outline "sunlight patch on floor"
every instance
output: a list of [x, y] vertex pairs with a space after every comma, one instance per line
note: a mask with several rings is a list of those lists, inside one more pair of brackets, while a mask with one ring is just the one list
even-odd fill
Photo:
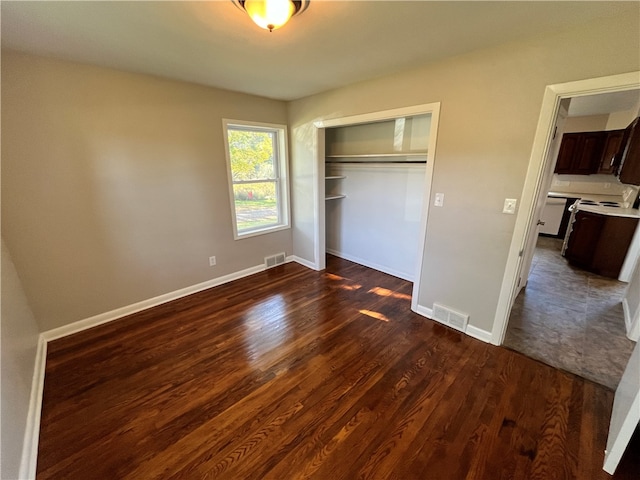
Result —
[[367, 310], [359, 310], [359, 313], [366, 315], [381, 321], [388, 322], [391, 320], [383, 314], [378, 312]]
[[399, 299], [411, 300], [411, 296], [407, 294], [398, 293], [388, 289], [380, 287], [375, 287], [371, 289], [366, 293], [373, 293], [377, 295], [387, 297], [391, 297]]

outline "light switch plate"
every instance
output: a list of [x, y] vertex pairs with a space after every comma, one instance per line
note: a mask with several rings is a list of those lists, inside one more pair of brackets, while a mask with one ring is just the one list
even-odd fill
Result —
[[510, 199], [506, 198], [504, 203], [503, 212], [503, 213], [510, 214], [515, 214], [517, 199]]
[[444, 193], [436, 193], [435, 195], [434, 206], [441, 207], [443, 206], [444, 198]]

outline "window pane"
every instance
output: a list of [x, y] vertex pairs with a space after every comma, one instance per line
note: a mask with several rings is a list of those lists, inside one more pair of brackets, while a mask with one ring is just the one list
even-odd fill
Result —
[[246, 180], [271, 179], [275, 178], [274, 159], [274, 153], [275, 135], [273, 132], [251, 131], [235, 129], [229, 128], [228, 132], [229, 150], [233, 181]]
[[238, 184], [233, 186], [236, 219], [238, 232], [256, 229], [279, 224], [280, 222], [277, 204], [276, 182], [266, 182], [262, 183]]

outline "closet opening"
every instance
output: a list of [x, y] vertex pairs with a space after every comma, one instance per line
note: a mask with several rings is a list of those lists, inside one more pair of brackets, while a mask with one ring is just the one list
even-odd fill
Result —
[[419, 279], [423, 260], [439, 104], [432, 104], [326, 121], [318, 124], [318, 156], [319, 196], [322, 201], [318, 229], [318, 257], [320, 269], [325, 267], [327, 253], [403, 279], [413, 283], [412, 309], [419, 292]]
[[328, 253], [409, 281], [414, 280], [418, 258], [418, 243], [420, 228], [430, 120], [429, 114], [358, 125], [328, 128], [325, 133], [325, 246]]

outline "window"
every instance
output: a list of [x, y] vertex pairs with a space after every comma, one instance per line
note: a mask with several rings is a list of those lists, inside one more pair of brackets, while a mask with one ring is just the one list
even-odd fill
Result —
[[283, 229], [289, 227], [288, 185], [287, 181], [286, 126], [280, 125], [250, 123], [223, 119], [226, 143], [226, 155], [235, 239], [242, 238]]

